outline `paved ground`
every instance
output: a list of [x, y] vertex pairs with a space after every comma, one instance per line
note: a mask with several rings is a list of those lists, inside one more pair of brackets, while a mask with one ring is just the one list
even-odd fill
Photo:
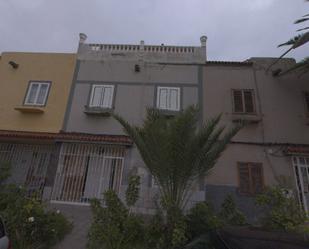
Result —
[[91, 223], [92, 217], [90, 207], [88, 206], [69, 205], [65, 204], [51, 204], [50, 206], [55, 209], [61, 211], [71, 222], [72, 220], [74, 226], [72, 232], [66, 236], [62, 242], [57, 245], [54, 249], [85, 249], [87, 241], [87, 234]]

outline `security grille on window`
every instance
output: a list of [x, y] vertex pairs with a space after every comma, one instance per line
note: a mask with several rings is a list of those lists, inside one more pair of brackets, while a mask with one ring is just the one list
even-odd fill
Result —
[[118, 193], [120, 190], [123, 169], [124, 155], [124, 148], [120, 147], [120, 148], [91, 144], [75, 144], [65, 143], [62, 147], [59, 160], [52, 196], [53, 201], [84, 203], [88, 203], [93, 198], [102, 199], [105, 191], [110, 189]]
[[46, 103], [47, 98], [50, 86], [50, 83], [48, 82], [30, 82], [26, 96], [24, 104], [27, 105], [31, 105], [44, 106]]
[[304, 92], [304, 99], [306, 111], [309, 116], [309, 92]]
[[245, 90], [241, 89], [237, 90], [233, 89], [235, 90], [232, 90], [233, 100], [233, 111], [236, 113], [252, 114], [255, 113], [254, 93], [253, 90]]
[[240, 162], [238, 163], [239, 183], [239, 192], [243, 194], [253, 195], [258, 193], [262, 191], [263, 187], [263, 173], [262, 164], [260, 163]]
[[158, 87], [157, 94], [157, 108], [164, 110], [179, 111], [180, 109], [180, 88], [164, 87]]
[[92, 90], [91, 97], [89, 105], [91, 107], [110, 108], [112, 108], [113, 96], [114, 90], [114, 86], [112, 85], [93, 85]]

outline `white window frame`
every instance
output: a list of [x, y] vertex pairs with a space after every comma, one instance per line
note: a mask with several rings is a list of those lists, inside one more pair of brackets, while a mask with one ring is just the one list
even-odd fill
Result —
[[[89, 107], [94, 107], [107, 108], [111, 108], [113, 107], [114, 95], [114, 90], [115, 86], [114, 85], [98, 84], [94, 84], [96, 85], [92, 85], [91, 93], [89, 101]], [[111, 88], [112, 90], [110, 103], [108, 103], [108, 106], [104, 106], [98, 105], [100, 106], [92, 104], [93, 102], [93, 101], [95, 90], [96, 87], [107, 88]], [[102, 99], [102, 95], [101, 98], [100, 102], [103, 103]], [[104, 97], [103, 98], [104, 100]]]
[[[46, 104], [47, 98], [49, 93], [50, 87], [51, 82], [32, 81], [31, 81], [29, 84], [26, 95], [24, 103], [24, 105], [37, 106], [45, 106]], [[43, 103], [37, 103], [39, 95], [40, 90], [43, 85], [47, 85], [47, 89], [46, 93], [44, 97]], [[34, 103], [30, 103], [29, 100], [30, 95], [32, 87], [36, 84], [39, 85], [38, 89], [35, 96]]]
[[[181, 89], [180, 87], [157, 87], [157, 100], [156, 102], [157, 108], [162, 110], [179, 111], [180, 109], [180, 105], [181, 105], [180, 101]], [[170, 91], [173, 90], [177, 90], [178, 94], [177, 99], [177, 104], [178, 104], [176, 108], [171, 108], [171, 104], [165, 108], [160, 107], [160, 91], [162, 90], [168, 90], [169, 93], [168, 94], [170, 95]], [[170, 98], [170, 96], [168, 97]], [[169, 100], [170, 103], [170, 99]]]

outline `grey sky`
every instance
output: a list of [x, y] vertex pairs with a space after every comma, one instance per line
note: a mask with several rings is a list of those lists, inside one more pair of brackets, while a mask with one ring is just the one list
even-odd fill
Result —
[[[204, 34], [208, 36], [207, 52], [209, 60], [244, 60], [250, 57], [259, 56], [279, 56], [285, 49], [277, 49], [276, 45], [293, 37], [298, 26], [293, 24], [294, 20], [309, 12], [309, 3], [305, 3], [304, 0], [48, 0], [0, 0], [0, 52], [9, 51], [29, 51], [76, 52], [79, 32], [85, 32], [88, 36], [88, 42], [95, 43], [126, 43], [135, 44], [144, 39], [146, 44], [199, 45], [199, 37]], [[309, 44], [291, 53], [289, 57], [294, 57], [299, 60], [309, 53]]]

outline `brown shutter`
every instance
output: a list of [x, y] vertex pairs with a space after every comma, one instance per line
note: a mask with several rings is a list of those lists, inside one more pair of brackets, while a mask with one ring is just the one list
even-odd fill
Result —
[[239, 189], [240, 193], [249, 194], [250, 194], [251, 190], [250, 192], [250, 170], [247, 163], [240, 163], [238, 164], [239, 178]]
[[251, 183], [252, 189], [251, 189], [253, 194], [261, 192], [263, 188], [263, 177], [262, 164], [254, 163], [252, 163], [251, 166]]
[[245, 108], [245, 112], [248, 113], [252, 113], [254, 112], [254, 108], [253, 93], [251, 90], [245, 90], [244, 93]]
[[233, 94], [234, 106], [234, 112], [240, 112], [240, 113], [244, 112], [243, 105], [242, 95], [242, 91], [240, 90], [233, 90]]

